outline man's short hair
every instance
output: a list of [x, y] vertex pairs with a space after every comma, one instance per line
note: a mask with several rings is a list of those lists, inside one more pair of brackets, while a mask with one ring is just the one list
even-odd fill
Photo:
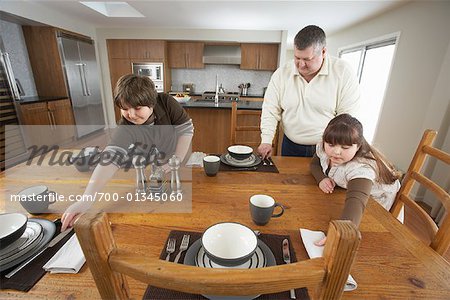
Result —
[[324, 31], [319, 27], [315, 25], [308, 25], [299, 31], [296, 35], [294, 39], [294, 46], [299, 50], [303, 50], [311, 46], [313, 46], [316, 50], [320, 50], [326, 46], [326, 36]]

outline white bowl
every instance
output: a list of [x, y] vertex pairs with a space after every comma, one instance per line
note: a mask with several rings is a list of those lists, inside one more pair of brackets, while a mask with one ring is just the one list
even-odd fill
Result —
[[251, 258], [257, 247], [257, 237], [253, 231], [248, 227], [238, 223], [225, 222], [213, 225], [210, 227], [203, 233], [201, 241], [206, 254], [213, 262], [223, 266], [236, 266], [244, 263]]
[[27, 226], [27, 221], [28, 219], [26, 215], [18, 213], [8, 213], [4, 214], [0, 214], [0, 245], [2, 249], [7, 246], [21, 237]]
[[252, 155], [253, 151], [253, 150], [251, 147], [243, 145], [235, 145], [228, 147], [228, 149], [227, 149], [230, 156], [237, 160], [243, 160], [248, 158]]

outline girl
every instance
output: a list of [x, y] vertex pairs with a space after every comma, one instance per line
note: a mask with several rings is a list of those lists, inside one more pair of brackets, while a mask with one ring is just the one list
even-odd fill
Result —
[[[311, 161], [310, 168], [312, 174], [318, 183], [320, 189], [325, 193], [332, 193], [336, 185], [347, 189], [345, 205], [340, 219], [350, 220], [357, 226], [359, 226], [369, 195], [387, 210], [391, 208], [400, 186], [400, 174], [379, 152], [368, 144], [364, 137], [362, 124], [355, 118], [348, 114], [340, 114], [330, 121], [323, 134], [323, 141], [316, 145], [316, 153]], [[322, 240], [316, 245], [323, 245], [326, 240]]]
[[[154, 84], [148, 77], [129, 74], [121, 77], [118, 81], [114, 93], [114, 104], [120, 108], [122, 118], [117, 123], [122, 126], [117, 127], [109, 144], [103, 151], [102, 156], [103, 158], [95, 168], [83, 195], [89, 196], [101, 191], [106, 184], [123, 165], [124, 160], [130, 156], [130, 147], [139, 146], [145, 150], [150, 151], [154, 145], [165, 154], [162, 167], [165, 171], [170, 170], [166, 162], [173, 154], [183, 161], [189, 149], [193, 135], [193, 123], [184, 109], [173, 97], [167, 94], [157, 92]], [[62, 217], [62, 230], [72, 226], [80, 214], [88, 210], [93, 202], [87, 201], [80, 201], [68, 207]], [[155, 125], [172, 125], [170, 126], [153, 126]]]

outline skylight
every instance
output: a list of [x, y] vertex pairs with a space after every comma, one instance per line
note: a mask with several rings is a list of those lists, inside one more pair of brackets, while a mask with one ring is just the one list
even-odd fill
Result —
[[84, 1], [80, 1], [80, 3], [104, 15], [108, 17], [145, 17], [141, 13], [125, 2], [100, 2]]

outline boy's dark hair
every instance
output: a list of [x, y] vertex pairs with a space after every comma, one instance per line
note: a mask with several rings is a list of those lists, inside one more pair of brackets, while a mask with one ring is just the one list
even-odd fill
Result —
[[400, 172], [377, 150], [366, 141], [363, 135], [363, 127], [359, 120], [353, 117], [349, 114], [340, 114], [331, 120], [328, 124], [323, 134], [323, 142], [334, 145], [343, 145], [350, 146], [354, 144], [357, 144], [359, 148], [354, 157], [361, 157], [375, 161], [377, 166], [376, 172], [377, 174], [377, 181], [387, 184], [390, 184], [401, 177]]
[[294, 39], [294, 46], [299, 50], [303, 50], [311, 46], [313, 46], [317, 51], [321, 49], [326, 46], [326, 36], [324, 31], [319, 27], [315, 25], [308, 25], [299, 31], [296, 35]]
[[132, 107], [132, 108], [140, 106], [154, 107], [156, 104], [158, 94], [156, 90], [153, 82], [149, 77], [132, 74], [128, 74], [119, 78], [116, 85], [114, 92], [114, 104], [122, 109]]

